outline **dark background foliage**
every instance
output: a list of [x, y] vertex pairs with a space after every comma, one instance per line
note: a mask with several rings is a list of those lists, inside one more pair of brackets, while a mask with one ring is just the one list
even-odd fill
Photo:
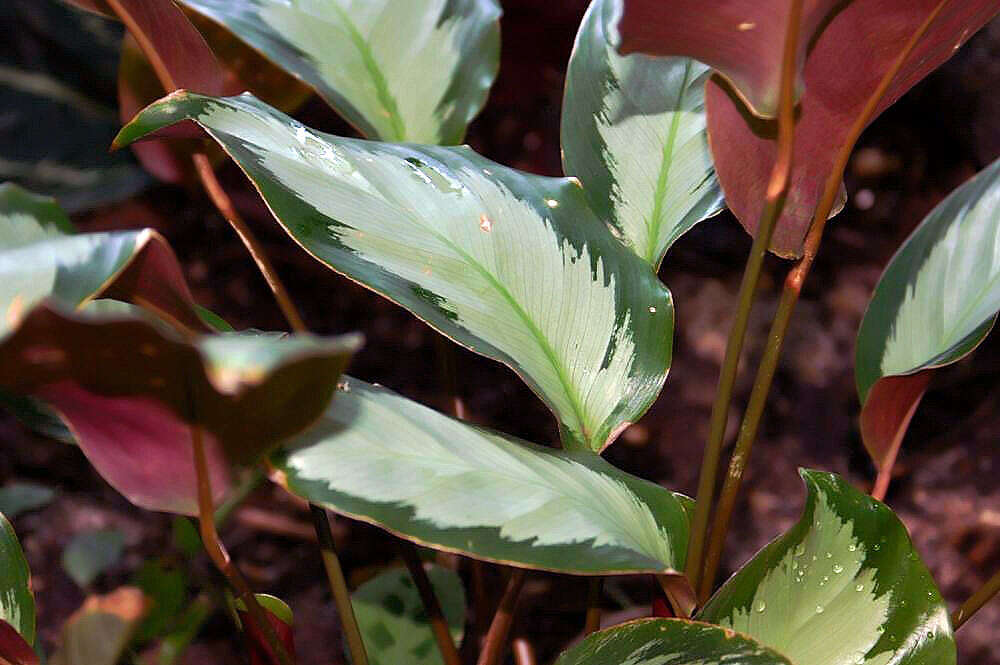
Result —
[[[808, 466], [844, 473], [857, 485], [866, 488], [874, 476], [856, 429], [859, 408], [853, 378], [853, 342], [865, 305], [885, 262], [928, 210], [944, 195], [995, 158], [1000, 151], [1000, 23], [995, 20], [942, 67], [890, 109], [864, 134], [848, 172], [849, 205], [832, 225], [795, 316], [755, 454], [751, 459], [725, 562], [727, 573], [796, 520], [804, 495], [795, 467]], [[949, 602], [959, 602], [1000, 566], [1000, 446], [1000, 339], [993, 335], [971, 358], [938, 373], [910, 429], [888, 501], [903, 519]], [[682, 238], [667, 256], [660, 276], [673, 291], [678, 317], [672, 373], [658, 402], [607, 454], [613, 464], [693, 496], [713, 393], [749, 238], [726, 212]], [[144, 559], [170, 549], [171, 518], [137, 510], [102, 482], [75, 448], [37, 437], [3, 414], [0, 418], [0, 484], [28, 479], [58, 488], [56, 501], [15, 521], [33, 571], [43, 643], [49, 648], [58, 638], [59, 626], [85, 596], [60, 567], [61, 550], [76, 532], [114, 526], [125, 534], [126, 555], [94, 588], [105, 591], [132, 580]], [[231, 164], [220, 174], [243, 212], [258, 232], [311, 327], [320, 332], [364, 331], [368, 341], [350, 372], [442, 409], [449, 408], [449, 383], [442, 378], [438, 336], [407, 313], [326, 269], [303, 253], [279, 229]], [[496, 161], [538, 173], [560, 174], [559, 117], [565, 66], [586, 0], [504, 0], [502, 65], [486, 109], [470, 128], [468, 143]], [[239, 328], [281, 329], [285, 325], [262, 278], [227, 225], [199, 190], [160, 184], [130, 199], [74, 216], [81, 230], [150, 226], [159, 229], [177, 250], [198, 299]], [[302, 665], [343, 663], [336, 613], [328, 599], [305, 506], [273, 487], [262, 487], [237, 511], [222, 535], [254, 586], [289, 600], [296, 614], [298, 651]], [[49, 0], [16, 0], [0, 7], [0, 64], [58, 72], [114, 107], [113, 82], [101, 77], [101, 62], [67, 35], [54, 32], [37, 13]], [[507, 369], [454, 346], [457, 387], [472, 420], [542, 443], [556, 441], [556, 423], [538, 399]], [[514, 633], [534, 642], [544, 663], [581, 630], [587, 582], [548, 574], [529, 576]], [[15, 104], [0, 80], [0, 157], [31, 156], [32, 142], [45, 141], [68, 149], [78, 127], [71, 117], [56, 121], [64, 133], [26, 133], [45, 109]], [[337, 519], [336, 540], [353, 586], [397, 559], [391, 538], [374, 528]], [[744, 404], [755, 365], [788, 263], [768, 259], [735, 404]], [[983, 610], [959, 635], [960, 662], [979, 665], [1000, 665], [994, 634], [1000, 622], [1000, 602]], [[603, 601], [609, 619], [647, 615], [654, 585], [643, 578], [609, 582]], [[209, 622], [185, 663], [237, 663], [239, 648], [224, 617]], [[320, 100], [313, 99], [295, 115], [322, 130], [351, 132]], [[498, 596], [501, 577], [495, 570], [486, 575], [486, 591]], [[741, 413], [734, 407], [729, 424], [734, 431]], [[195, 569], [211, 575], [205, 561], [195, 560]]]

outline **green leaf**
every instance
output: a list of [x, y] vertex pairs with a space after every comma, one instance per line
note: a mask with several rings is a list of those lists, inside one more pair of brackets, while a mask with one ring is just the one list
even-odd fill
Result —
[[218, 99], [182, 92], [167, 97], [146, 109], [122, 130], [117, 142], [126, 143], [188, 117], [205, 127], [247, 172], [287, 231], [316, 258], [398, 303], [461, 344], [511, 366], [556, 413], [566, 447], [601, 450], [649, 407], [663, 385], [670, 362], [673, 315], [671, 295], [642, 260], [622, 246], [589, 208], [579, 187], [568, 179], [545, 178], [512, 170], [484, 159], [466, 147], [448, 148], [388, 144], [348, 139], [317, 133], [249, 96]]
[[621, 12], [622, 0], [593, 0], [582, 22], [569, 63], [562, 112], [561, 127], [564, 171], [579, 178], [594, 210], [611, 224], [630, 248], [656, 268], [673, 242], [697, 223], [719, 212], [724, 205], [709, 151], [704, 106], [704, 86], [712, 70], [690, 58], [657, 58], [638, 54], [622, 57], [612, 44], [613, 24]]
[[516, 566], [580, 574], [670, 573], [682, 569], [688, 534], [687, 499], [617, 469], [589, 451], [561, 451], [528, 443], [445, 416], [384, 389], [346, 378], [322, 421], [272, 456], [276, 479], [296, 494], [345, 515], [381, 526], [400, 536], [426, 546]]
[[951, 194], [932, 210], [893, 257], [878, 283], [858, 333], [855, 371], [858, 390], [863, 406], [861, 421], [865, 446], [880, 467], [896, 456], [902, 436], [930, 378], [924, 371], [953, 363], [971, 352], [986, 337], [1000, 309], [1000, 159]]
[[104, 596], [90, 596], [82, 607], [73, 614], [63, 627], [61, 645], [52, 658], [51, 665], [116, 665], [123, 655], [148, 608], [148, 601], [139, 590], [133, 587], [122, 587]]
[[956, 661], [955, 645], [946, 607], [927, 569], [915, 551], [904, 526], [888, 507], [856, 490], [837, 475], [812, 471], [801, 471], [809, 494], [800, 523], [759, 552], [718, 591], [697, 617], [746, 634], [787, 656], [796, 665], [830, 665], [836, 663], [864, 665], [953, 665]]
[[496, 0], [381, 0], [377, 2], [253, 0], [180, 0], [184, 4], [223, 25], [276, 63], [315, 88], [345, 119], [370, 138], [450, 145], [461, 142], [467, 125], [483, 105], [499, 65], [499, 7]]
[[675, 619], [645, 619], [631, 622], [592, 634], [579, 644], [565, 652], [555, 661], [557, 665], [792, 665], [785, 657], [755, 642], [751, 639], [716, 626]]
[[[407, 570], [398, 568], [386, 571], [359, 587], [352, 595], [352, 603], [367, 650], [371, 665], [442, 665], [443, 661], [420, 596]], [[428, 577], [438, 599], [455, 643], [460, 644], [464, 632], [466, 600], [461, 578], [454, 571], [438, 566], [430, 566], [427, 570]]]
[[[20, 636], [30, 645], [35, 643], [35, 608], [34, 599], [30, 586], [30, 572], [25, 557], [13, 528], [5, 516], [0, 513], [0, 590], [0, 622], [5, 622], [15, 629]], [[0, 660], [4, 655], [2, 647], [6, 646], [6, 641], [0, 638]]]
[[137, 631], [135, 639], [139, 642], [144, 642], [165, 636], [177, 626], [187, 603], [189, 581], [185, 569], [168, 566], [163, 561], [151, 560], [145, 562], [132, 579], [132, 584], [141, 590], [151, 600], [151, 607]]
[[112, 567], [119, 561], [124, 551], [124, 534], [116, 529], [101, 529], [80, 532], [76, 534], [64, 550], [62, 556], [62, 565], [69, 576], [81, 587], [88, 587], [98, 576]]
[[12, 482], [0, 488], [0, 512], [12, 520], [22, 513], [36, 510], [50, 503], [55, 496], [55, 491], [49, 487], [30, 482]]

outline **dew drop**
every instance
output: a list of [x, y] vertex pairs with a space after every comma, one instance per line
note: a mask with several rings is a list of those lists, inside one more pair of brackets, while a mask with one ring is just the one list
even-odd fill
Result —
[[759, 601], [756, 607], [756, 612], [761, 613], [765, 612], [766, 608], [766, 602], [764, 601]]
[[843, 566], [839, 564], [835, 564], [832, 568], [833, 572], [836, 574], [840, 574], [843, 572], [844, 568]]
[[650, 306], [648, 309], [649, 313], [653, 314], [657, 313], [655, 312], [657, 311], [655, 306]]
[[864, 585], [862, 584], [858, 584], [854, 587], [857, 592], [861, 592], [864, 591]]
[[849, 551], [854, 552], [857, 550], [857, 545], [852, 543], [849, 547]]
[[828, 551], [828, 552], [825, 553], [825, 558], [830, 559], [833, 557], [832, 553]]
[[881, 549], [881, 545], [880, 544], [875, 544], [873, 547], [874, 552], [875, 551], [879, 551]]
[[934, 637], [934, 632], [930, 630], [929, 629], [926, 633], [926, 637], [929, 639], [933, 639]]
[[804, 544], [800, 543], [795, 549], [794, 554], [794, 556], [798, 557], [803, 555], [805, 551], [805, 547]]
[[825, 608], [821, 605], [817, 605], [816, 608], [816, 613], [818, 614], [822, 614], [825, 610]]
[[556, 208], [560, 205], [558, 200], [553, 199], [546, 199], [546, 205], [550, 208]]
[[493, 223], [486, 214], [481, 214], [480, 219], [479, 228], [484, 232], [489, 233], [492, 231]]
[[792, 570], [794, 570], [798, 569], [798, 565], [799, 565], [797, 561], [793, 561], [791, 565]]

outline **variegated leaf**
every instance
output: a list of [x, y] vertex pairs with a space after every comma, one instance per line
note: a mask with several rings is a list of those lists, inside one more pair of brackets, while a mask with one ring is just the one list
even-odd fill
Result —
[[328, 101], [353, 125], [372, 139], [454, 145], [463, 139], [467, 124], [481, 109], [497, 71], [499, 59], [499, 4], [494, 0], [180, 0], [183, 4], [220, 23], [282, 67], [315, 88]]
[[709, 152], [704, 106], [704, 87], [711, 69], [689, 58], [658, 58], [638, 54], [619, 56], [613, 44], [613, 25], [621, 11], [622, 0], [593, 0], [582, 22], [569, 63], [562, 114], [561, 133], [565, 174], [578, 177], [594, 210], [611, 223], [623, 240], [656, 269], [672, 243], [697, 223], [721, 210], [723, 202]]
[[379, 525], [402, 537], [430, 547], [515, 566], [579, 574], [671, 573], [682, 569], [688, 535], [688, 499], [616, 469], [589, 451], [569, 452], [534, 445], [445, 416], [387, 390], [347, 378], [322, 421], [273, 455], [274, 478], [295, 494], [345, 515]]
[[578, 185], [568, 179], [546, 178], [516, 171], [484, 159], [466, 147], [448, 148], [380, 143], [341, 138], [313, 131], [247, 95], [222, 99], [178, 92], [147, 108], [122, 130], [117, 142], [127, 143], [176, 122], [193, 119], [210, 132], [245, 170], [286, 230], [314, 257], [402, 305], [457, 342], [511, 366], [556, 413], [566, 447], [600, 450], [609, 445], [623, 428], [640, 417], [659, 393], [669, 367], [673, 319], [672, 297], [645, 263], [621, 245], [589, 208]]
[[854, 489], [836, 474], [802, 471], [808, 494], [803, 516], [797, 525], [759, 552], [722, 587], [699, 614], [698, 618], [743, 633], [788, 657], [796, 665], [955, 665], [955, 646], [946, 606], [930, 575], [914, 549], [904, 526], [887, 506]]
[[[0, 621], [9, 625], [29, 644], [34, 644], [36, 623], [34, 598], [30, 585], [30, 572], [23, 551], [12, 526], [4, 515], [0, 513]], [[4, 636], [0, 635], [0, 660], [2, 662], [7, 641]]]

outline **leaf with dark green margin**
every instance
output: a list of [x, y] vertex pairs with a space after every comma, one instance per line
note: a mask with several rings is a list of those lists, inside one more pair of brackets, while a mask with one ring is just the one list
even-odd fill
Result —
[[344, 118], [371, 139], [455, 145], [463, 140], [466, 127], [484, 103], [499, 64], [499, 7], [496, 0], [380, 0], [376, 2], [253, 0], [180, 0], [183, 4], [219, 22], [280, 66], [315, 88]]
[[[397, 568], [386, 571], [359, 587], [352, 595], [351, 599], [371, 665], [442, 665], [443, 661], [419, 593], [406, 569]], [[434, 565], [427, 568], [427, 574], [439, 602], [455, 643], [460, 644], [464, 633], [466, 601], [463, 585], [458, 574], [449, 569]]]
[[689, 58], [659, 58], [636, 54], [622, 57], [612, 44], [613, 24], [620, 12], [622, 0], [593, 0], [582, 22], [569, 63], [562, 112], [561, 137], [565, 173], [580, 179], [590, 204], [602, 219], [607, 219], [626, 244], [656, 269], [672, 243], [697, 223], [719, 212], [724, 205], [709, 151], [704, 106], [704, 86], [712, 70]]
[[946, 606], [928, 571], [915, 551], [904, 526], [887, 506], [856, 490], [835, 474], [802, 470], [808, 493], [804, 514], [796, 526], [760, 551], [718, 591], [697, 617], [750, 636], [787, 656], [796, 665], [829, 665], [835, 663], [869, 665], [955, 665], [955, 644]]
[[757, 643], [750, 638], [716, 626], [676, 619], [645, 619], [624, 624], [595, 633], [561, 655], [554, 665], [793, 665], [784, 656]]
[[930, 370], [950, 364], [969, 354], [986, 337], [1000, 309], [1000, 159], [953, 192], [930, 212], [893, 257], [878, 283], [858, 333], [855, 371], [857, 386], [862, 405], [861, 430], [866, 448], [879, 468], [894, 461], [905, 431], [930, 379]]
[[[30, 645], [35, 643], [35, 604], [30, 585], [30, 571], [22, 549], [12, 526], [4, 515], [0, 513], [0, 620], [10, 626]], [[2, 660], [7, 643], [7, 639], [0, 639], [0, 660]]]
[[98, 576], [118, 563], [124, 551], [124, 534], [116, 529], [99, 529], [80, 532], [75, 535], [62, 553], [62, 565], [67, 574], [81, 587], [88, 587]]
[[589, 451], [561, 451], [532, 444], [448, 417], [387, 390], [345, 377], [335, 400], [318, 424], [273, 454], [274, 479], [295, 494], [350, 517], [375, 524], [418, 544], [510, 565], [577, 574], [669, 573], [683, 569], [688, 536], [687, 498], [620, 471]]
[[52, 488], [32, 482], [11, 482], [0, 489], [0, 513], [5, 515], [12, 520], [22, 513], [39, 509], [49, 504], [55, 496], [55, 492]]
[[286, 230], [316, 258], [403, 306], [458, 343], [511, 366], [556, 413], [566, 447], [603, 450], [623, 428], [640, 417], [656, 397], [666, 377], [670, 361], [673, 314], [671, 295], [644, 262], [620, 244], [590, 209], [579, 186], [570, 179], [546, 178], [516, 171], [482, 158], [470, 149], [391, 144], [341, 138], [316, 132], [247, 95], [218, 99], [180, 91], [150, 106], [123, 129], [116, 142], [127, 143], [184, 119], [194, 119], [214, 136], [246, 171]]

